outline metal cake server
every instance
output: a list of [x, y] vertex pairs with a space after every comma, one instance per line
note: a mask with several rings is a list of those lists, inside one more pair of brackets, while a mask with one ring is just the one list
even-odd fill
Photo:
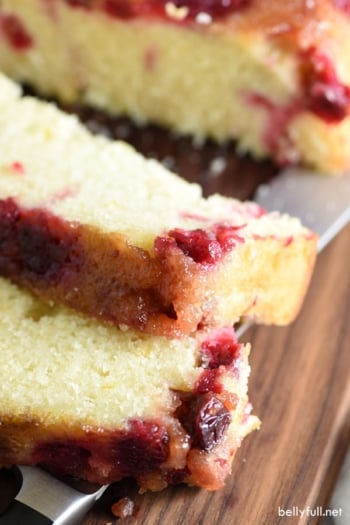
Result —
[[[323, 249], [350, 220], [350, 173], [340, 177], [332, 177], [319, 175], [306, 170], [292, 168], [284, 171], [269, 184], [259, 187], [255, 197], [256, 202], [268, 211], [276, 210], [300, 217], [303, 223], [319, 235], [319, 250]], [[22, 486], [14, 501], [5, 513], [0, 516], [0, 525], [76, 525], [93, 504], [99, 499], [107, 487], [103, 486], [93, 491], [89, 494], [83, 493], [57, 479], [41, 469], [32, 467], [20, 467], [23, 480]], [[247, 328], [248, 324], [244, 324], [239, 331], [240, 335]]]
[[107, 486], [98, 487], [87, 484], [82, 491], [58, 479], [42, 469], [28, 466], [20, 466], [19, 469], [22, 476], [22, 485], [14, 501], [8, 508], [6, 512], [0, 516], [0, 525], [74, 525], [80, 522], [87, 512], [106, 490]]
[[284, 171], [267, 185], [261, 185], [258, 189], [254, 200], [268, 211], [278, 210], [300, 218], [303, 224], [319, 235], [318, 251], [321, 251], [350, 220], [350, 173], [337, 177], [328, 176], [297, 168], [291, 168]]

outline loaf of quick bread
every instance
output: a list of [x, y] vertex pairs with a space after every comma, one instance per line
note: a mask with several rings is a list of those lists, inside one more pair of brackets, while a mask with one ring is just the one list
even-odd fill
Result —
[[117, 481], [125, 477], [134, 477], [143, 490], [161, 490], [169, 484], [184, 482], [213, 490], [222, 487], [231, 467], [232, 459], [244, 436], [259, 425], [258, 419], [252, 415], [247, 393], [249, 347], [238, 342], [231, 327], [179, 339], [171, 339], [107, 327], [60, 306], [49, 305], [0, 278], [0, 465], [9, 466], [15, 464], [44, 466], [57, 474], [66, 474], [101, 484]]
[[266, 213], [254, 203], [244, 203], [217, 195], [204, 199], [198, 185], [190, 184], [168, 171], [155, 161], [146, 160], [126, 144], [92, 136], [76, 119], [61, 112], [53, 105], [20, 95], [18, 88], [4, 77], [0, 77], [0, 274], [31, 290], [44, 299], [66, 304], [88, 315], [115, 325], [126, 325], [150, 333], [177, 337], [193, 332], [198, 328], [230, 325], [245, 315], [262, 322], [284, 324], [294, 319], [298, 312], [308, 284], [316, 254], [316, 237], [296, 219], [276, 213]]
[[332, 172], [342, 171], [350, 165], [349, 141], [350, 137], [350, 26], [348, 2], [340, 0], [234, 0], [230, 1], [210, 0], [0, 0], [0, 68], [15, 79], [32, 84], [40, 93], [56, 96], [64, 102], [79, 102], [103, 109], [110, 113], [130, 115], [134, 120], [156, 122], [184, 133], [213, 137], [217, 140], [236, 139], [240, 149], [250, 151], [257, 157], [269, 155], [280, 163], [304, 163], [321, 170]]

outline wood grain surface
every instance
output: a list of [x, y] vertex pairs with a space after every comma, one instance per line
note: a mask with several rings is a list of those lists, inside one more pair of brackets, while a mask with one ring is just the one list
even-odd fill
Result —
[[[245, 440], [235, 459], [232, 474], [223, 490], [214, 493], [182, 486], [170, 488], [160, 493], [138, 494], [137, 487], [129, 480], [113, 485], [84, 520], [83, 525], [101, 525], [118, 523], [111, 512], [111, 505], [125, 495], [132, 498], [136, 509], [135, 516], [123, 520], [123, 525], [194, 525], [262, 525], [319, 523], [319, 518], [283, 517], [281, 511], [321, 507], [325, 508], [350, 439], [350, 225], [319, 256], [312, 282], [301, 313], [292, 325], [284, 328], [266, 327], [253, 327], [246, 332], [243, 339], [252, 343], [250, 393], [255, 413], [262, 419], [262, 427]], [[206, 194], [218, 192], [243, 199], [250, 198], [257, 185], [276, 175], [276, 168], [268, 162], [254, 162], [248, 157], [237, 154], [233, 145], [218, 145], [208, 142], [200, 146], [189, 139], [175, 138], [163, 130], [153, 127], [139, 129], [122, 119], [112, 120], [78, 108], [74, 108], [81, 118], [96, 131], [128, 140], [146, 155], [157, 158], [189, 180], [200, 182]]]

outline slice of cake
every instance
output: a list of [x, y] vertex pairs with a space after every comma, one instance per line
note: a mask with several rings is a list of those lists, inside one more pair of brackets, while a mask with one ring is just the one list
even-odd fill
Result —
[[264, 0], [24, 0], [0, 0], [0, 68], [14, 78], [30, 83], [43, 94], [56, 96], [66, 102], [79, 102], [99, 107], [116, 114], [126, 114], [138, 121], [152, 121], [185, 133], [212, 137], [219, 141], [234, 138], [242, 150], [249, 150], [258, 157], [268, 155], [280, 163], [302, 162], [326, 171], [341, 171], [350, 165], [349, 141], [350, 137], [350, 26], [348, 2], [343, 0], [293, 1]]
[[222, 487], [231, 467], [232, 459], [244, 436], [259, 425], [258, 419], [250, 414], [251, 408], [247, 398], [248, 360], [249, 347], [238, 342], [232, 329], [226, 328], [178, 340], [146, 335], [127, 330], [123, 331], [104, 326], [59, 306], [50, 306], [5, 280], [0, 278], [0, 465], [9, 466], [15, 464], [42, 465], [58, 474], [65, 474], [102, 484], [117, 481], [125, 477], [134, 477], [143, 490], [160, 490], [168, 485], [183, 482], [214, 490]]
[[21, 98], [16, 86], [4, 78], [0, 79], [0, 274], [31, 290], [43, 298], [63, 303], [96, 318], [118, 325], [126, 325], [151, 333], [173, 336], [194, 332], [198, 327], [230, 325], [242, 316], [251, 316], [262, 322], [284, 324], [296, 316], [305, 292], [315, 259], [316, 237], [296, 219], [274, 213], [268, 214], [254, 203], [244, 203], [217, 195], [204, 200], [199, 186], [188, 183], [167, 171], [155, 161], [147, 161], [127, 145], [92, 136], [74, 118], [58, 111], [54, 106], [29, 97]]

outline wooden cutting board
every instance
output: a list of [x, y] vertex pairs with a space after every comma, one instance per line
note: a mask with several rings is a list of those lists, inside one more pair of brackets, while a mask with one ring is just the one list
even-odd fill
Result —
[[223, 490], [213, 493], [186, 487], [175, 487], [156, 494], [138, 495], [135, 487], [125, 482], [114, 485], [84, 520], [83, 525], [102, 525], [115, 522], [110, 510], [112, 503], [127, 494], [134, 500], [137, 511], [136, 517], [123, 520], [123, 525], [161, 525], [165, 523], [183, 525], [261, 525], [318, 523], [318, 518], [279, 517], [279, 510], [322, 506], [326, 509], [327, 501], [348, 443], [350, 434], [349, 408], [350, 404], [350, 227], [346, 228], [319, 257], [313, 280], [300, 315], [294, 324], [287, 328], [255, 327], [246, 333], [244, 339], [252, 342], [250, 396], [256, 413], [262, 419], [262, 427], [245, 440], [235, 459], [232, 474]]
[[[118, 523], [111, 512], [111, 505], [126, 495], [133, 499], [136, 511], [134, 516], [122, 521], [123, 525], [135, 524], [140, 525], [262, 525], [319, 523], [319, 517], [311, 518], [295, 516], [296, 511], [311, 508], [314, 513], [318, 505], [325, 509], [350, 437], [350, 227], [347, 227], [319, 257], [311, 285], [299, 317], [291, 326], [283, 328], [267, 327], [252, 327], [242, 338], [252, 343], [251, 363], [250, 396], [255, 412], [262, 421], [262, 428], [248, 437], [237, 454], [232, 473], [224, 489], [215, 493], [183, 486], [172, 487], [160, 493], [138, 494], [136, 486], [129, 480], [111, 486], [83, 521], [83, 525], [105, 525]], [[206, 194], [217, 192], [243, 199], [250, 198], [257, 185], [276, 175], [276, 168], [267, 162], [257, 163], [246, 157], [237, 155], [232, 145], [217, 145], [210, 143], [201, 146], [188, 139], [174, 137], [155, 127], [139, 129], [122, 119], [107, 119], [102, 115], [74, 108], [81, 118], [95, 129], [129, 141], [145, 154], [163, 160], [166, 165], [188, 179], [201, 183]], [[287, 519], [280, 514], [288, 510], [295, 515]]]

